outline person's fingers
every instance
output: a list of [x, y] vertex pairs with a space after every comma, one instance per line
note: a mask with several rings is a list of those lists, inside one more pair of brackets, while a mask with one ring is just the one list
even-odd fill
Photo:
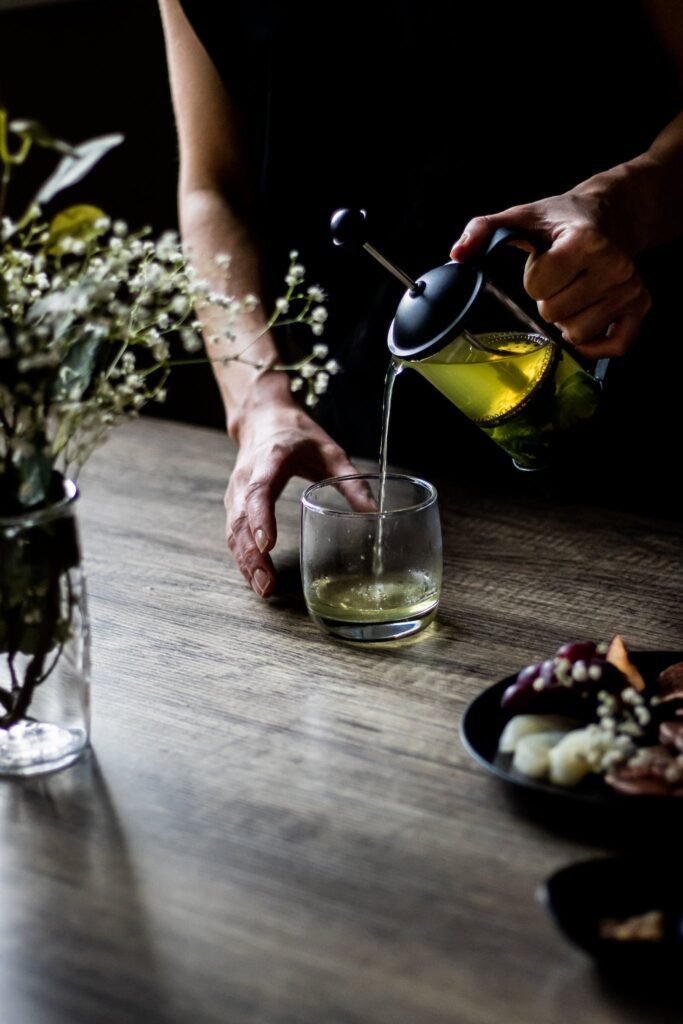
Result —
[[581, 273], [566, 287], [548, 299], [538, 301], [538, 311], [546, 322], [553, 323], [568, 319], [600, 301], [615, 288], [626, 286], [633, 291], [634, 297], [641, 284], [640, 279], [632, 264], [625, 273], [620, 263], [615, 264], [610, 261], [605, 267], [593, 267]]
[[226, 539], [227, 545], [245, 579], [259, 596], [266, 597], [271, 594], [275, 583], [275, 574], [271, 558], [259, 550], [249, 525], [245, 501], [229, 487], [226, 493]]
[[[465, 261], [474, 253], [481, 249], [499, 227], [518, 228], [531, 232], [542, 233], [544, 228], [542, 211], [534, 204], [513, 207], [495, 214], [476, 217], [469, 221], [460, 237], [453, 245], [450, 252], [450, 258], [459, 261]], [[529, 252], [535, 251], [531, 243], [522, 240], [509, 242]]]
[[366, 480], [358, 479], [358, 471], [348, 458], [345, 452], [335, 444], [331, 446], [323, 446], [322, 451], [325, 469], [325, 476], [334, 477], [351, 477], [343, 481], [338, 488], [348, 501], [352, 510], [359, 512], [374, 512], [377, 508], [377, 503], [371, 488]]
[[602, 338], [594, 339], [577, 347], [581, 355], [591, 360], [624, 355], [636, 339], [640, 331], [644, 315], [626, 314], [612, 323]]
[[[529, 257], [525, 270], [524, 285], [529, 295], [538, 302], [551, 302], [569, 289], [576, 289], [585, 293], [581, 302], [577, 303], [576, 310], [594, 302], [605, 288], [626, 281], [634, 272], [632, 261], [623, 253], [608, 244], [602, 236], [598, 237], [592, 228], [578, 232], [570, 232], [554, 242], [547, 252]], [[551, 322], [558, 318], [552, 315]]]
[[485, 216], [479, 216], [468, 222], [461, 236], [453, 245], [450, 252], [450, 259], [460, 261], [464, 261], [473, 253], [482, 247], [495, 229], [495, 217]]
[[606, 336], [609, 325], [625, 315], [637, 316], [642, 319], [650, 306], [650, 298], [638, 278], [635, 276], [627, 282], [610, 289], [602, 296], [600, 300], [571, 317], [561, 320], [554, 321], [566, 340], [575, 345], [583, 345]]
[[275, 584], [275, 574], [272, 562], [267, 553], [275, 543], [276, 533], [274, 506], [270, 480], [257, 459], [246, 469], [241, 464], [245, 452], [241, 453], [225, 494], [226, 524], [226, 542], [242, 574], [258, 595], [265, 598], [271, 593]]

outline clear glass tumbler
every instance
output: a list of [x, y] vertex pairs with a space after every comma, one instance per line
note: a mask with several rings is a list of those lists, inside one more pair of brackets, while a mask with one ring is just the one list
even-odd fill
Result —
[[387, 474], [382, 488], [379, 473], [368, 473], [326, 479], [307, 488], [302, 497], [300, 555], [304, 597], [311, 617], [324, 632], [341, 639], [357, 641], [384, 641], [410, 635], [424, 628], [434, 617], [440, 597], [442, 576], [442, 552], [441, 531], [436, 489], [426, 481], [400, 474]]

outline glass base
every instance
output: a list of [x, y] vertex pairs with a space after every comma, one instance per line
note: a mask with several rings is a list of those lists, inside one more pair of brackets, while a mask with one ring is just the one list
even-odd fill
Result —
[[66, 767], [76, 761], [87, 749], [88, 741], [85, 731], [81, 729], [68, 729], [49, 723], [30, 721], [18, 722], [8, 730], [0, 730], [0, 775], [17, 775], [26, 776], [52, 772]]
[[431, 622], [436, 613], [436, 605], [423, 614], [396, 621], [374, 622], [354, 622], [329, 618], [310, 611], [311, 617], [321, 630], [334, 637], [348, 641], [363, 642], [376, 642], [393, 640], [413, 635], [422, 630]]

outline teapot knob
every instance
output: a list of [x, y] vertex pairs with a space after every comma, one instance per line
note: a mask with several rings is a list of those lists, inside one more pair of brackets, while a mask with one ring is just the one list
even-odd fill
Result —
[[332, 215], [330, 224], [334, 244], [338, 246], [354, 245], [361, 246], [378, 262], [404, 285], [412, 295], [419, 295], [424, 289], [424, 284], [413, 280], [409, 275], [385, 257], [367, 241], [367, 215], [365, 210], [339, 209]]
[[338, 246], [354, 245], [361, 246], [367, 241], [367, 214], [365, 210], [359, 209], [337, 209], [332, 216], [330, 224], [334, 244]]

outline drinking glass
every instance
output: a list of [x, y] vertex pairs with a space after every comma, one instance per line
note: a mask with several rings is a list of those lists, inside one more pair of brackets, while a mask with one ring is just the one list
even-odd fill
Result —
[[308, 486], [302, 497], [300, 555], [304, 597], [311, 617], [322, 630], [337, 638], [358, 641], [378, 641], [398, 638], [421, 631], [434, 617], [440, 597], [442, 574], [442, 545], [437, 493], [432, 483], [406, 475], [369, 473], [330, 478]]

